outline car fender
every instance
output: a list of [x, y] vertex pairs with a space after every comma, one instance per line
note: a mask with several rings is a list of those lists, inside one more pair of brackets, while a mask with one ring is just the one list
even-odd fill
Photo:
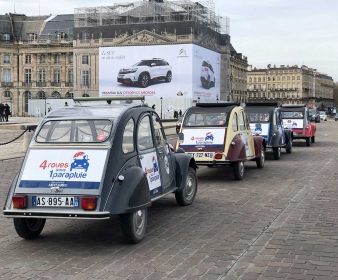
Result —
[[153, 77], [150, 73], [149, 71], [142, 71], [138, 76], [138, 80], [139, 80], [141, 75], [143, 74], [147, 74], [151, 80], [152, 78], [153, 80]]
[[271, 136], [270, 145], [272, 147], [279, 147], [281, 143], [282, 133], [282, 132], [276, 129], [272, 132]]
[[147, 178], [142, 169], [138, 166], [134, 165], [122, 171], [117, 177], [114, 181], [105, 206], [103, 211], [108, 211], [112, 214], [120, 214], [124, 213], [131, 212], [151, 206], [151, 200]]
[[260, 158], [261, 156], [261, 147], [263, 144], [265, 150], [266, 148], [266, 142], [264, 138], [260, 136], [253, 136], [254, 140], [255, 154], [256, 158]]
[[178, 191], [183, 190], [186, 185], [186, 179], [188, 174], [189, 168], [190, 167], [194, 168], [196, 171], [197, 167], [196, 162], [192, 156], [184, 153], [176, 153], [174, 154], [176, 165], [175, 174], [176, 186], [178, 187]]
[[230, 144], [227, 155], [226, 154], [226, 159], [231, 162], [244, 161], [246, 161], [246, 156], [245, 145], [239, 135], [236, 135], [231, 142], [235, 144]]
[[286, 144], [290, 144], [292, 141], [292, 131], [288, 129], [284, 129]]
[[12, 182], [8, 192], [5, 204], [3, 210], [10, 209], [12, 202], [12, 197], [14, 194], [16, 186], [18, 181], [19, 175], [19, 173], [18, 172]]
[[311, 124], [312, 137], [313, 136], [314, 136], [316, 132], [316, 125], [315, 124]]

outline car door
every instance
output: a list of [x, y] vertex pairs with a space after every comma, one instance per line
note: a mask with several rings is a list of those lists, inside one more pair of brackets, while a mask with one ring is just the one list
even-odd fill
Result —
[[275, 116], [277, 129], [281, 134], [281, 143], [279, 144], [284, 145], [286, 144], [285, 133], [284, 129], [283, 122], [282, 118], [281, 113], [278, 109], [275, 113]]
[[140, 162], [141, 167], [146, 175], [148, 181], [150, 196], [153, 197], [163, 193], [161, 178], [161, 174], [159, 168], [159, 160], [156, 147], [154, 141], [150, 112], [146, 114], [141, 116], [137, 128], [137, 145]]
[[158, 159], [160, 172], [161, 176], [161, 180], [164, 192], [174, 186], [174, 168], [171, 155], [171, 151], [166, 139], [162, 125], [157, 114], [152, 112], [152, 120], [155, 139], [154, 140], [158, 155]]
[[246, 147], [246, 156], [249, 157], [255, 156], [254, 141], [247, 116], [248, 115], [242, 109], [239, 113], [239, 126], [241, 137]]

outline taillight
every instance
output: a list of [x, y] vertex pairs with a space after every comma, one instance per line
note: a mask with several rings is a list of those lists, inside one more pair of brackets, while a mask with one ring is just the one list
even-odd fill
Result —
[[12, 198], [13, 206], [14, 208], [19, 209], [23, 209], [27, 208], [27, 196], [25, 195], [14, 195]]
[[81, 201], [81, 205], [83, 210], [94, 210], [96, 209], [97, 201], [97, 197], [91, 196], [87, 196], [83, 197]]
[[214, 158], [217, 159], [222, 159], [222, 156], [224, 155], [220, 154], [215, 154]]

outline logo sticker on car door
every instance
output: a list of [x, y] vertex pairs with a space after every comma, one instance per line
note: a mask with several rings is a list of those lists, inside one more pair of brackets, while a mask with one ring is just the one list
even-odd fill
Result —
[[159, 168], [158, 160], [156, 152], [151, 152], [146, 154], [142, 154], [141, 162], [142, 168], [144, 172], [147, 177], [149, 187], [150, 195], [152, 196], [157, 194], [161, 192], [161, 179], [160, 175]]

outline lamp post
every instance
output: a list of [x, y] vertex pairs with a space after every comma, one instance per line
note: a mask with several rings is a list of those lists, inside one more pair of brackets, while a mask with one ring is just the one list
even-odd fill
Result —
[[162, 104], [163, 98], [162, 97], [160, 98], [161, 102], [161, 119], [163, 119], [162, 116]]
[[197, 103], [201, 102], [200, 101], [200, 97], [198, 97], [198, 99]]
[[218, 104], [219, 99], [217, 94], [216, 96], [216, 100]]

